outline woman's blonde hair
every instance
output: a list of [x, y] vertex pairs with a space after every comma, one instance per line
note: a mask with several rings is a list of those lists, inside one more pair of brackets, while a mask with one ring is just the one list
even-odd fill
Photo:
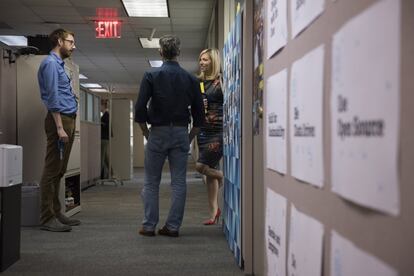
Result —
[[200, 71], [197, 75], [198, 78], [202, 80], [214, 80], [220, 77], [221, 69], [220, 54], [218, 50], [213, 48], [207, 48], [209, 49], [205, 49], [200, 53], [199, 58], [199, 62], [203, 54], [208, 54], [211, 60], [211, 70], [209, 75], [208, 75], [203, 74], [205, 73]]

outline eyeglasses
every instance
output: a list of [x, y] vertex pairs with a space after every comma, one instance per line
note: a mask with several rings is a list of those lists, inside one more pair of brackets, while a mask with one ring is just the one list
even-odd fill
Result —
[[75, 41], [74, 43], [74, 40], [62, 39], [65, 41], [69, 42], [70, 45], [74, 45]]

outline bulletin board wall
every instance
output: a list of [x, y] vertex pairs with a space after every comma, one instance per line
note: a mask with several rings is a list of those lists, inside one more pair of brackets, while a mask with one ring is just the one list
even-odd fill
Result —
[[[366, 268], [360, 268], [361, 264], [351, 258], [346, 257], [347, 252], [359, 252], [365, 255], [359, 260], [373, 259], [391, 269], [384, 275], [394, 275], [393, 271], [401, 275], [414, 275], [414, 131], [413, 126], [414, 110], [414, 38], [413, 34], [414, 18], [414, 2], [410, 0], [394, 1], [400, 3], [398, 25], [399, 34], [391, 36], [399, 38], [398, 48], [397, 71], [392, 70], [391, 74], [396, 73], [398, 83], [389, 84], [389, 90], [398, 92], [391, 97], [399, 100], [394, 104], [381, 106], [385, 117], [396, 111], [397, 124], [392, 124], [388, 121], [372, 120], [379, 124], [377, 129], [371, 128], [370, 138], [387, 139], [391, 127], [396, 129], [397, 144], [396, 159], [389, 157], [392, 161], [385, 169], [395, 166], [396, 178], [391, 177], [376, 189], [387, 189], [391, 179], [396, 179], [397, 194], [387, 208], [386, 200], [366, 203], [370, 200], [347, 194], [332, 179], [353, 179], [349, 186], [364, 186], [367, 182], [357, 169], [349, 169], [352, 165], [338, 168], [338, 163], [333, 164], [333, 160], [339, 157], [334, 154], [334, 145], [342, 144], [339, 134], [335, 112], [341, 112], [341, 106], [346, 109], [347, 102], [341, 101], [335, 90], [332, 78], [336, 78], [340, 69], [335, 68], [341, 47], [345, 44], [337, 34], [355, 18], [382, 2], [382, 0], [324, 0], [323, 11], [304, 29], [293, 38], [292, 17], [291, 9], [310, 1], [293, 1], [287, 0], [287, 44], [272, 55], [268, 56], [269, 46], [267, 42], [268, 23], [265, 15], [265, 38], [264, 81], [268, 84], [270, 78], [286, 69], [286, 127], [285, 131], [286, 145], [286, 167], [282, 171], [269, 168], [269, 157], [280, 154], [266, 142], [269, 134], [269, 123], [264, 123], [264, 179], [265, 191], [273, 192], [286, 199], [286, 235], [283, 242], [275, 245], [286, 254], [284, 263], [286, 272], [290, 271], [289, 275], [312, 275], [300, 273], [300, 262], [294, 265], [295, 261], [289, 249], [291, 218], [292, 213], [297, 211], [321, 224], [323, 231], [320, 266], [323, 275], [362, 275], [363, 271], [376, 271], [368, 268], [369, 264], [365, 263]], [[291, 85], [301, 85], [294, 82], [296, 74], [300, 75], [299, 61], [321, 45], [323, 48], [315, 54], [322, 58], [321, 129], [310, 124], [303, 123], [303, 128], [293, 127], [295, 118], [302, 114], [315, 115], [316, 110], [304, 114], [300, 107], [295, 110], [292, 106], [294, 99], [291, 94], [296, 88]], [[318, 136], [318, 130], [321, 136], [321, 175], [312, 177], [305, 171], [292, 166], [295, 152], [293, 132], [300, 136]], [[265, 85], [263, 100], [265, 121], [269, 122], [269, 103], [266, 99], [272, 91]], [[340, 242], [338, 248], [332, 249], [332, 235], [340, 235], [349, 247], [342, 252]], [[376, 167], [372, 162], [364, 169], [381, 175], [384, 168]], [[277, 204], [264, 202], [264, 207], [272, 216], [278, 212], [268, 208], [274, 208]], [[264, 1], [266, 14], [279, 1]], [[266, 272], [274, 271], [275, 267], [265, 256]], [[372, 106], [379, 104], [375, 96], [370, 98]], [[370, 78], [371, 73], [361, 70], [360, 74], [367, 74], [366, 80]], [[315, 87], [309, 86], [309, 93], [314, 93]], [[276, 136], [282, 132], [276, 128], [273, 130]], [[384, 70], [391, 68], [394, 64], [385, 65]], [[349, 100], [349, 105], [358, 105], [353, 101]], [[387, 200], [391, 192], [387, 192], [384, 196]], [[357, 142], [365, 137], [354, 137]], [[264, 250], [270, 249], [267, 241]], [[335, 42], [340, 46], [333, 50]], [[385, 34], [383, 43], [388, 43]], [[350, 274], [351, 268], [355, 269], [354, 274]], [[354, 71], [362, 69], [356, 65]], [[370, 194], [370, 190], [360, 193]], [[265, 235], [270, 235], [267, 227]], [[294, 162], [306, 162], [302, 159]], [[357, 149], [353, 154], [360, 154]], [[319, 70], [315, 64], [314, 71]], [[382, 146], [378, 151], [384, 151]]]
[[223, 49], [223, 101], [223, 161], [224, 183], [224, 204], [223, 208], [224, 218], [223, 230], [229, 246], [233, 254], [238, 265], [243, 267], [241, 221], [241, 213], [242, 197], [241, 192], [242, 188], [241, 179], [241, 161], [242, 157], [241, 146], [241, 123], [242, 125], [241, 108], [242, 81], [241, 77], [242, 63], [242, 14], [239, 12], [236, 17], [229, 33]]

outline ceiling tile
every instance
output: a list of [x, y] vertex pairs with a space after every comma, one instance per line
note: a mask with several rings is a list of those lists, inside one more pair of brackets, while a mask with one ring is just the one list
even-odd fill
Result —
[[37, 1], [29, 0], [20, 0], [21, 2], [27, 6], [33, 7], [38, 6], [50, 6], [69, 7], [73, 5], [67, 0], [35, 0]]
[[[131, 18], [127, 16], [120, 0], [0, 0], [0, 21], [14, 29], [0, 29], [0, 33], [22, 35], [48, 34], [55, 29], [61, 27], [74, 31], [77, 49], [72, 58], [80, 66], [80, 71], [88, 77], [88, 81], [104, 84], [112, 83], [117, 88], [117, 92], [130, 93], [137, 93], [140, 81], [144, 72], [151, 69], [146, 60], [160, 58], [157, 49], [143, 49], [138, 42], [138, 37], [148, 37], [155, 27], [155, 37], [159, 37], [165, 34], [175, 33], [182, 40], [182, 47], [179, 61], [183, 68], [193, 73], [198, 70], [198, 54], [203, 49], [215, 0], [169, 0], [170, 18]], [[101, 7], [117, 8], [119, 18], [122, 22], [121, 39], [95, 39], [94, 20], [96, 20], [96, 9]]]
[[194, 9], [207, 10], [211, 10], [215, 1], [203, 0], [177, 0], [173, 1], [169, 1], [170, 7], [170, 9], [182, 9], [180, 8], [187, 9]]
[[76, 7], [81, 7], [100, 8], [118, 8], [118, 12], [120, 13], [123, 11], [123, 7], [121, 1], [119, 0], [86, 0], [88, 1], [82, 0], [70, 0], [71, 3]]

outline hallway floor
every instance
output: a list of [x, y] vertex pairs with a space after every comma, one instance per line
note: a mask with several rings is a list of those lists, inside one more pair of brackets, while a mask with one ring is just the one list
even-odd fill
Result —
[[[82, 193], [82, 211], [74, 216], [82, 221], [81, 225], [66, 233], [54, 233], [40, 230], [36, 227], [30, 228], [22, 228], [21, 243], [21, 259], [6, 270], [2, 275], [165, 275], [243, 275], [242, 271], [238, 268], [228, 247], [220, 226], [204, 226], [200, 223], [207, 217], [207, 202], [205, 186], [200, 178], [196, 178], [196, 172], [189, 170], [188, 175], [188, 183], [186, 212], [179, 238], [172, 238], [161, 236], [149, 237], [139, 236], [138, 231], [143, 216], [142, 203], [139, 195], [143, 184], [143, 169], [135, 171], [133, 180], [125, 182], [123, 186], [106, 185], [94, 186]], [[162, 227], [168, 211], [170, 190], [169, 185], [169, 174], [166, 170], [163, 174], [160, 190], [160, 220], [159, 227]]]

